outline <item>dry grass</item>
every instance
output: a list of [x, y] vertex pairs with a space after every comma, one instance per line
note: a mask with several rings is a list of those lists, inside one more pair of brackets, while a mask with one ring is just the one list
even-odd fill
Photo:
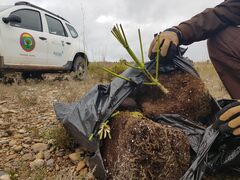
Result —
[[[32, 115], [37, 118], [39, 116], [45, 116], [50, 117], [52, 112], [54, 114], [52, 106], [53, 102], [58, 101], [69, 103], [75, 102], [80, 100], [82, 96], [98, 83], [109, 82], [112, 78], [110, 75], [105, 73], [100, 67], [102, 66], [110, 68], [120, 74], [126, 67], [118, 63], [108, 63], [91, 63], [88, 76], [85, 81], [67, 80], [52, 80], [48, 79], [43, 81], [39, 81], [31, 80], [17, 84], [7, 85], [0, 83], [0, 107], [5, 106], [9, 109], [17, 110], [22, 109], [27, 112], [32, 108], [37, 110], [38, 108], [43, 110], [43, 112], [39, 111]], [[200, 63], [196, 63], [196, 67], [207, 87], [212, 95], [217, 98], [228, 98], [229, 96], [216, 73], [211, 63], [205, 62]], [[47, 125], [40, 128], [34, 126], [34, 128], [26, 128], [31, 135], [31, 137], [38, 138], [42, 137], [42, 132], [45, 131], [44, 138], [48, 140], [53, 140], [54, 145], [58, 147], [62, 147], [69, 143], [69, 147], [71, 142], [62, 127], [52, 126]], [[72, 171], [68, 170], [58, 173], [54, 179], [74, 179], [75, 175]], [[39, 169], [31, 175], [32, 179], [42, 179], [42, 177], [46, 176], [44, 169]], [[52, 120], [56, 121], [54, 115]], [[78, 176], [78, 179], [85, 179]], [[8, 103], [4, 103], [5, 100]], [[44, 111], [46, 108], [46, 114]], [[25, 116], [28, 118], [31, 116]]]
[[0, 84], [0, 101], [3, 101], [8, 98], [13, 96], [17, 96], [16, 95], [18, 91], [18, 86], [16, 85], [8, 85]]
[[124, 63], [124, 61], [119, 61], [121, 62], [94, 62], [90, 64], [89, 69], [89, 76], [90, 80], [92, 78], [97, 79], [101, 82], [109, 82], [115, 77], [109, 73], [103, 71], [102, 67], [104, 67], [110, 69], [112, 71], [118, 73], [116, 74], [120, 74], [128, 68]]
[[63, 169], [60, 171], [53, 177], [48, 177], [44, 179], [49, 180], [53, 180], [51, 179], [58, 180], [93, 180], [95, 179], [93, 175], [93, 171], [92, 173], [91, 171], [86, 174], [88, 175], [82, 176], [77, 174], [74, 167], [71, 168]]
[[[216, 99], [226, 98], [230, 98], [229, 94], [227, 92], [213, 66], [211, 62], [207, 61], [205, 62], [199, 62], [195, 63], [195, 66], [200, 75], [202, 80], [203, 80], [213, 97], [218, 98]], [[108, 73], [104, 72], [101, 68], [102, 67], [107, 67], [119, 74], [123, 72], [126, 68], [126, 66], [122, 63], [101, 62], [100, 62], [94, 62], [96, 63], [91, 63], [89, 70], [89, 78], [97, 79], [100, 82], [109, 82], [114, 77]]]
[[25, 92], [21, 93], [19, 93], [17, 97], [18, 97], [18, 99], [19, 103], [20, 103], [25, 106], [28, 107], [30, 107], [38, 104], [38, 96], [34, 94], [29, 94]]
[[[51, 85], [52, 86], [56, 86], [57, 83], [58, 85], [57, 84], [58, 89], [55, 91], [59, 91], [57, 93], [56, 100], [59, 101], [67, 103], [70, 103], [78, 101], [81, 97], [95, 85], [100, 82], [98, 81], [100, 80], [93, 78], [89, 78], [89, 77], [84, 81], [70, 81], [56, 82]], [[49, 88], [49, 85], [46, 81], [45, 84], [46, 88]]]
[[64, 148], [62, 149], [69, 148], [73, 148], [74, 146], [74, 144], [73, 139], [72, 139], [64, 128], [64, 127], [60, 125], [55, 127], [50, 128], [47, 130], [43, 132], [42, 137], [47, 140], [52, 142], [51, 143], [51, 144], [58, 148]]
[[[74, 102], [79, 100], [83, 95], [95, 85], [99, 83], [108, 83], [113, 77], [109, 74], [103, 71], [100, 67], [107, 67], [120, 74], [122, 72], [126, 69], [126, 66], [121, 63], [101, 62], [90, 63], [88, 78], [84, 81], [76, 81], [72, 80], [66, 81], [54, 81], [50, 80], [40, 81], [31, 81], [17, 85], [18, 84], [8, 85], [0, 84], [0, 102], [11, 97], [15, 97], [21, 105], [30, 106], [38, 104], [38, 93], [34, 92], [31, 92], [31, 89], [35, 89], [38, 91], [46, 90], [47, 91], [57, 91], [55, 99], [58, 101], [62, 101], [68, 103]], [[195, 66], [210, 92], [215, 98], [229, 98], [229, 96], [225, 89], [214, 68], [212, 64], [208, 62], [202, 62], [200, 63], [196, 63]], [[25, 93], [29, 91], [29, 88], [31, 93]]]
[[207, 62], [203, 62], [199, 63], [195, 63], [195, 66], [200, 75], [202, 80], [203, 80], [213, 97], [218, 98], [216, 99], [225, 98], [230, 98], [230, 97], [221, 81], [212, 64], [213, 63]]
[[39, 168], [34, 168], [31, 172], [29, 179], [30, 180], [42, 180], [46, 179], [47, 175], [47, 168], [41, 167], [37, 167]]

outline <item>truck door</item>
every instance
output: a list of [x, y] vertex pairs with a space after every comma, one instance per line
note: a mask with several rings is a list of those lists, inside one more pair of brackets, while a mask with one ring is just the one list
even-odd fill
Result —
[[20, 9], [10, 13], [18, 16], [21, 18], [21, 23], [13, 23], [3, 24], [2, 33], [4, 44], [4, 58], [5, 64], [12, 65], [21, 65], [34, 66], [39, 65], [43, 66], [47, 65], [47, 40], [43, 31], [43, 29], [40, 12], [35, 10], [29, 9]]
[[48, 64], [54, 66], [61, 67], [65, 65], [66, 65], [68, 60], [66, 56], [67, 54], [66, 50], [66, 46], [70, 46], [65, 43], [68, 42], [68, 35], [61, 21], [51, 16], [46, 14], [45, 16], [46, 18], [49, 33], [48, 37], [49, 41], [48, 40], [49, 45], [48, 52]]

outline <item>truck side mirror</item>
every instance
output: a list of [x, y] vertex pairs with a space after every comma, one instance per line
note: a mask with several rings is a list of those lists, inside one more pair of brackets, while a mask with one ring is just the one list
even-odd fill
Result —
[[2, 20], [5, 24], [8, 24], [9, 22], [16, 23], [21, 23], [21, 17], [20, 17], [16, 15], [10, 15], [7, 17], [3, 17]]

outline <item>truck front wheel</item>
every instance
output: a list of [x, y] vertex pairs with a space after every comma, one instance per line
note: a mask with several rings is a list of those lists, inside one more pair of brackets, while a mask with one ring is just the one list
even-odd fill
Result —
[[79, 80], [84, 80], [86, 78], [87, 74], [87, 70], [88, 66], [87, 68], [88, 64], [87, 59], [85, 59], [85, 58], [81, 56], [77, 56], [74, 61], [73, 66], [74, 78], [75, 78]]

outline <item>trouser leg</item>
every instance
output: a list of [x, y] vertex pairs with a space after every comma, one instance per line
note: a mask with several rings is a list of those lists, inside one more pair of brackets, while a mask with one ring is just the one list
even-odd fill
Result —
[[217, 72], [225, 87], [229, 93], [232, 98], [236, 99], [240, 99], [240, 28], [236, 27], [229, 27], [218, 33], [213, 37], [208, 40], [208, 49], [210, 58]]

